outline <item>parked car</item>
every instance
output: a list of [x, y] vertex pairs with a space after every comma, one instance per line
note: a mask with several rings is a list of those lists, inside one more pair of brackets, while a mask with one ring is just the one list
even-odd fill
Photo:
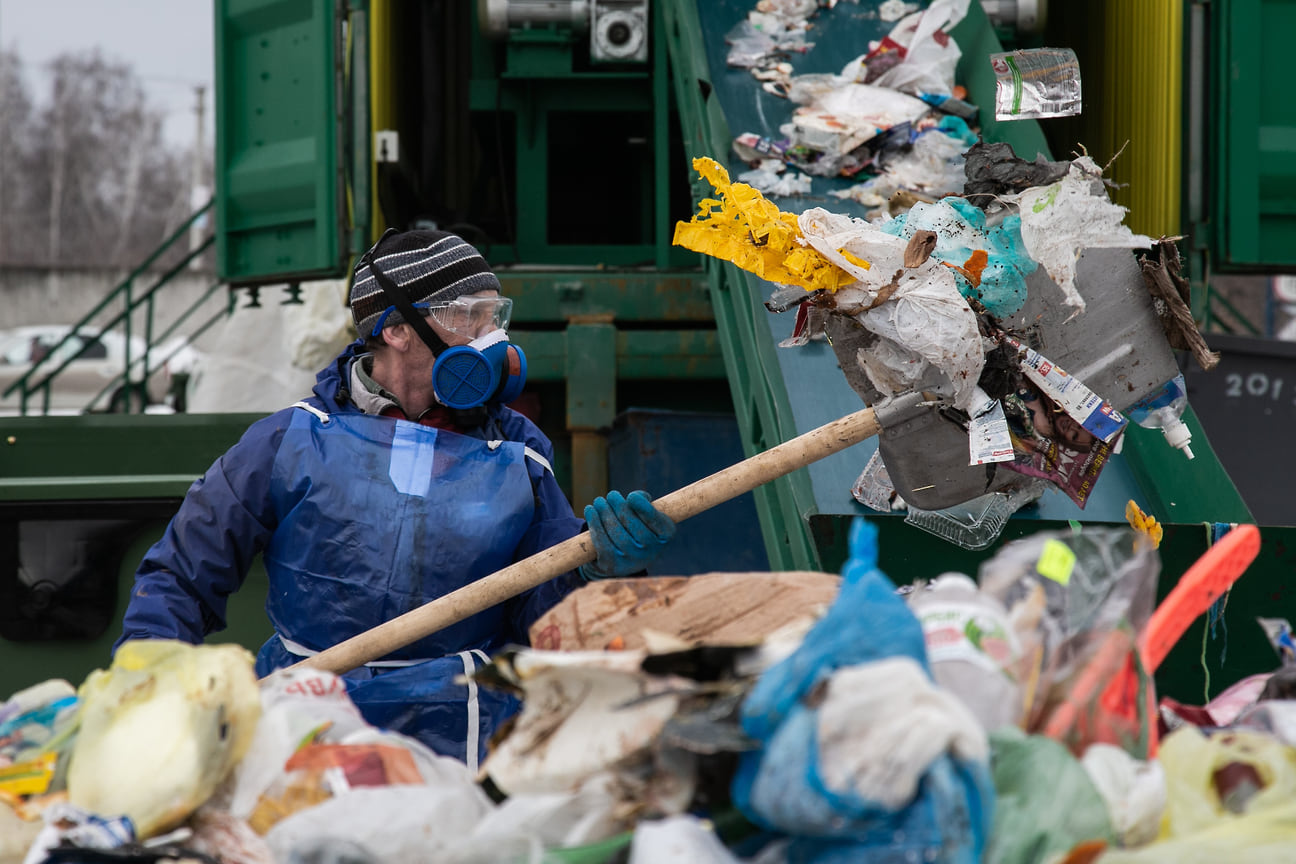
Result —
[[[146, 386], [140, 387], [146, 345], [142, 338], [132, 336], [130, 340], [131, 388], [120, 381], [108, 388], [109, 383], [120, 377], [125, 366], [127, 341], [122, 333], [114, 331], [102, 333], [84, 327], [65, 340], [72, 329], [69, 325], [32, 325], [0, 331], [0, 395], [23, 376], [41, 357], [49, 357], [36, 372], [35, 380], [41, 379], [68, 358], [74, 358], [52, 381], [48, 414], [136, 411], [143, 407], [151, 412], [174, 410], [173, 371], [188, 371], [194, 361], [195, 349], [175, 341], [153, 349]], [[20, 394], [16, 391], [0, 397], [0, 414], [20, 414]], [[43, 393], [37, 390], [28, 398], [26, 410], [29, 414], [43, 413]], [[140, 407], [141, 393], [147, 401]]]

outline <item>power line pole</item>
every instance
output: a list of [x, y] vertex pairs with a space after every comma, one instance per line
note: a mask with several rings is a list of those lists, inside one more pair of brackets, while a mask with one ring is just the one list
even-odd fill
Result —
[[[200, 84], [195, 86], [196, 102], [196, 131], [192, 155], [190, 195], [190, 214], [207, 202], [209, 191], [204, 181], [205, 153], [204, 132], [205, 110], [205, 85]], [[206, 225], [206, 217], [191, 224], [189, 236], [191, 253], [200, 246], [204, 229]], [[195, 258], [190, 263], [190, 267], [196, 270], [199, 266], [199, 259]]]

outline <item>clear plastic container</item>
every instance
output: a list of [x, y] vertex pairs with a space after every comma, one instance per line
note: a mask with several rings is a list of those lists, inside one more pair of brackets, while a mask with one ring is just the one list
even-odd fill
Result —
[[905, 521], [949, 542], [969, 550], [979, 550], [988, 547], [999, 537], [1011, 516], [1023, 506], [1039, 498], [1045, 487], [1042, 482], [1027, 482], [1011, 490], [991, 492], [956, 505], [938, 510], [924, 510], [910, 506]]
[[1190, 445], [1192, 433], [1181, 418], [1187, 405], [1186, 384], [1181, 373], [1162, 384], [1158, 389], [1128, 408], [1125, 412], [1129, 419], [1145, 428], [1161, 430], [1168, 443], [1179, 449], [1190, 459], [1194, 458]]
[[874, 510], [885, 513], [897, 509], [903, 509], [904, 503], [899, 499], [879, 452], [875, 451], [852, 487], [852, 495], [857, 501]]

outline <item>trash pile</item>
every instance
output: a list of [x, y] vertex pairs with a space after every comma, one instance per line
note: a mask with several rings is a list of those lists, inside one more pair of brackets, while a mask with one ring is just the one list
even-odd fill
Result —
[[[805, 37], [821, 5], [813, 0], [764, 0], [727, 34], [729, 66], [749, 69], [762, 88], [796, 106], [776, 139], [748, 132], [734, 139], [734, 152], [754, 168], [737, 179], [765, 193], [785, 197], [811, 193], [810, 176], [849, 177], [865, 172], [878, 176], [848, 189], [831, 192], [882, 208], [899, 189], [928, 201], [962, 190], [962, 154], [976, 139], [966, 123], [977, 116], [977, 108], [966, 101], [967, 91], [953, 82], [960, 51], [946, 32], [965, 16], [969, 0], [938, 0], [920, 12], [916, 3], [884, 2], [877, 11], [881, 20], [896, 22], [889, 35], [835, 74], [792, 75], [793, 67], [782, 58], [814, 48]], [[789, 166], [800, 173], [779, 176]]]
[[[1296, 646], [1286, 620], [1262, 619], [1281, 666], [1237, 683], [1204, 707], [1157, 699], [1151, 675], [1186, 628], [1232, 585], [1258, 552], [1258, 530], [1245, 524], [1225, 533], [1157, 605], [1156, 525], [1140, 516], [1137, 530], [1107, 527], [1036, 534], [1002, 546], [974, 575], [950, 573], [900, 586], [879, 569], [876, 526], [857, 518], [842, 574], [758, 573], [614, 580], [578, 590], [534, 625], [531, 641], [569, 648], [512, 648], [473, 674], [475, 684], [520, 694], [523, 710], [495, 739], [477, 773], [407, 737], [368, 725], [332, 673], [298, 667], [255, 681], [251, 655], [237, 645], [191, 646], [166, 640], [125, 643], [110, 669], [93, 672], [78, 689], [49, 680], [0, 704], [0, 864], [78, 861], [365, 862], [759, 862], [918, 861], [1021, 864], [1278, 860], [1296, 839]], [[744, 588], [763, 601], [739, 608]]]
[[[825, 12], [810, 2], [762, 3], [729, 35], [731, 64], [750, 68], [765, 91], [788, 99], [790, 115], [777, 140], [745, 132], [733, 141], [734, 156], [754, 169], [732, 179], [720, 161], [698, 157], [693, 167], [714, 189], [690, 221], [677, 223], [674, 244], [732, 263], [774, 284], [765, 306], [772, 312], [797, 312], [792, 335], [779, 345], [789, 349], [827, 338], [850, 385], [876, 413], [883, 430], [877, 452], [850, 489], [859, 502], [882, 512], [905, 510], [907, 521], [969, 549], [986, 548], [1014, 512], [1056, 489], [1083, 509], [1111, 455], [1120, 451], [1129, 422], [1162, 430], [1168, 442], [1192, 459], [1191, 433], [1181, 418], [1188, 402], [1171, 348], [1190, 348], [1204, 369], [1215, 363], [1193, 321], [1174, 239], [1135, 234], [1123, 223], [1127, 210], [1109, 200], [1104, 168], [1083, 152], [1066, 161], [1020, 159], [1009, 144], [981, 142], [976, 125], [980, 111], [953, 82], [961, 51], [948, 31], [966, 16], [968, 0], [936, 0], [923, 9], [899, 9], [891, 32], [837, 73], [791, 75], [777, 59], [790, 50], [807, 50], [808, 17]], [[1070, 49], [1040, 48], [987, 56], [997, 80], [994, 114], [1000, 120], [1065, 116], [1081, 111], [1079, 67]], [[811, 175], [868, 179], [827, 193], [869, 208], [865, 219], [817, 206], [793, 213], [773, 202], [813, 188]]]

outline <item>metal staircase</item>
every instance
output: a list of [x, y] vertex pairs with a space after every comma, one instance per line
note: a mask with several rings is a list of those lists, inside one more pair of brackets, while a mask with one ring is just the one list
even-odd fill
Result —
[[[52, 388], [61, 373], [93, 344], [86, 340], [78, 353], [60, 352], [59, 348], [87, 328], [97, 336], [120, 328], [125, 338], [123, 368], [86, 404], [86, 411], [109, 393], [113, 394], [108, 411], [115, 413], [142, 413], [149, 407], [145, 383], [186, 344], [180, 342], [163, 357], [155, 349], [178, 335], [184, 335], [190, 343], [228, 313], [228, 302], [195, 324], [194, 320], [223, 285], [215, 281], [173, 321], [159, 332], [155, 325], [155, 299], [216, 241], [214, 234], [208, 233], [204, 239], [158, 276], [150, 272], [154, 265], [170, 253], [199, 220], [214, 211], [214, 197], [192, 214], [143, 261], [70, 328], [64, 339], [33, 364], [31, 368], [3, 392], [4, 397], [18, 392], [20, 414], [48, 414]], [[135, 357], [131, 352], [133, 328], [141, 324], [145, 350]], [[101, 324], [92, 323], [116, 304], [121, 309]]]

